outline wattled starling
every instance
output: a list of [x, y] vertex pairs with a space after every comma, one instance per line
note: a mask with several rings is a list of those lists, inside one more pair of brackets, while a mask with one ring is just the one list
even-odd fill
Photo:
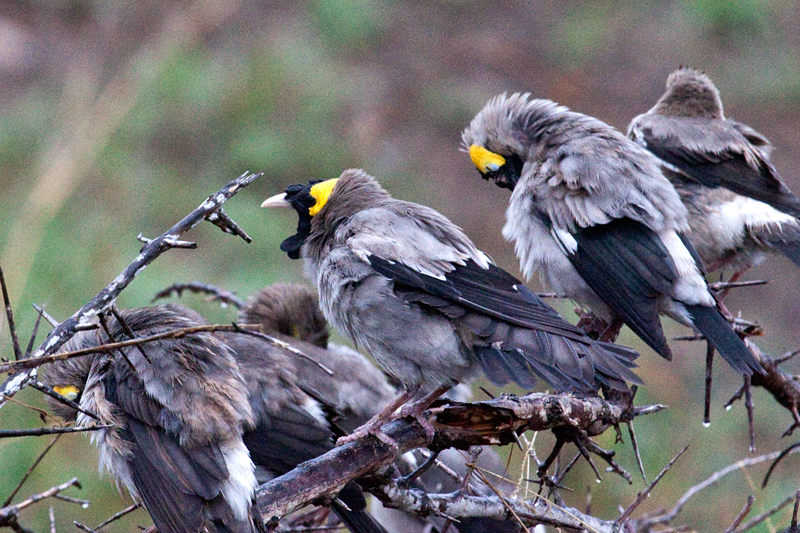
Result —
[[489, 101], [462, 134], [463, 145], [482, 177], [512, 191], [503, 235], [513, 243], [523, 271], [529, 278], [537, 269], [545, 282], [557, 292], [587, 305], [606, 322], [620, 319], [657, 352], [669, 360], [671, 356], [658, 316], [663, 313], [701, 332], [738, 373], [749, 374], [762, 368], [722, 315], [707, 285], [693, 249], [685, 236], [688, 229], [686, 210], [674, 188], [661, 172], [659, 160], [613, 128], [595, 118], [572, 111], [553, 102], [518, 93], [510, 96], [502, 94]]
[[[252, 505], [256, 483], [254, 468], [242, 436], [254, 421], [245, 383], [229, 347], [210, 333], [192, 333], [176, 338], [169, 338], [149, 343], [143, 347], [151, 362], [135, 347], [126, 347], [110, 353], [100, 353], [56, 362], [45, 367], [45, 381], [59, 393], [100, 417], [99, 423], [113, 426], [93, 433], [92, 438], [99, 448], [101, 470], [107, 471], [144, 505], [161, 533], [197, 533], [201, 531], [251, 532], [263, 529], [260, 516]], [[178, 328], [196, 326], [196, 322], [163, 306], [121, 312], [124, 321], [137, 336], [144, 337]], [[110, 342], [108, 334], [97, 331], [81, 331], [62, 347], [62, 352], [94, 347]], [[51, 410], [63, 419], [85, 425], [95, 423], [90, 417], [48, 397]], [[108, 330], [115, 341], [127, 338], [119, 322], [111, 319]]]
[[744, 124], [725, 118], [719, 91], [705, 73], [689, 68], [680, 68], [668, 76], [665, 92], [651, 110], [633, 119], [628, 128], [629, 137], [661, 159], [667, 176], [675, 187], [688, 210], [691, 242], [710, 271], [731, 266], [736, 277], [749, 267], [762, 261], [766, 253], [782, 253], [800, 267], [800, 223], [795, 217], [800, 216], [800, 201], [781, 181], [779, 174], [768, 159], [773, 146], [763, 135]]
[[[424, 408], [451, 386], [474, 376], [480, 369], [495, 384], [515, 382], [526, 389], [532, 389], [537, 375], [559, 390], [594, 391], [601, 385], [624, 390], [627, 382], [639, 380], [630, 370], [636, 352], [618, 346], [594, 341], [578, 328], [568, 323], [518, 280], [494, 264], [457, 226], [431, 208], [394, 199], [362, 170], [349, 169], [336, 179], [289, 186], [286, 191], [263, 202], [262, 207], [293, 207], [299, 215], [298, 232], [280, 245], [291, 258], [304, 257], [306, 273], [317, 286], [322, 310], [330, 323], [359, 347], [370, 353], [382, 368], [404, 385], [406, 391], [359, 434], [375, 430], [386, 417], [421, 390], [428, 394], [401, 414], [419, 416]], [[430, 435], [433, 429], [420, 419]]]

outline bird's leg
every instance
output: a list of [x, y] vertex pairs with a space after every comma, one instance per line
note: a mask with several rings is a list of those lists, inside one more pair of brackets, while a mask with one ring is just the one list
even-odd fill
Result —
[[598, 340], [602, 342], [615, 342], [621, 331], [622, 327], [624, 323], [619, 317], [615, 317], [608, 326], [601, 334]]
[[594, 314], [593, 311], [576, 308], [575, 312], [580, 317], [577, 326], [593, 339], [600, 340], [604, 342], [613, 342], [619, 334], [623, 324], [621, 319], [615, 318], [609, 323], [604, 319]]
[[406, 390], [367, 422], [349, 435], [341, 437], [337, 440], [336, 446], [340, 446], [349, 443], [371, 434], [375, 436], [384, 443], [394, 447], [397, 446], [396, 442], [380, 430], [381, 426], [389, 420], [396, 410], [414, 396], [416, 390]]
[[416, 419], [423, 428], [429, 441], [433, 440], [436, 431], [426, 417], [422, 416], [423, 412], [438, 398], [453, 386], [442, 384], [419, 400], [411, 404], [404, 406], [400, 411], [399, 418], [409, 417], [410, 416]]

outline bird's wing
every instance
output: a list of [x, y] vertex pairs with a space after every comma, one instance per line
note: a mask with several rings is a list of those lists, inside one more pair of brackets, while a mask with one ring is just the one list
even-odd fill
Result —
[[710, 121], [695, 119], [674, 119], [652, 114], [638, 116], [629, 129], [630, 135], [670, 167], [680, 172], [683, 177], [709, 187], [724, 187], [734, 192], [766, 203], [795, 217], [800, 216], [800, 200], [783, 184], [777, 171], [767, 158], [768, 150], [764, 148], [765, 138], [749, 127], [728, 121]]
[[314, 417], [296, 405], [286, 405], [279, 411], [260, 417], [255, 428], [245, 433], [244, 440], [253, 461], [256, 465], [264, 468], [275, 475], [281, 475], [291, 470], [301, 463], [319, 456], [333, 448], [333, 432]]
[[596, 225], [570, 234], [562, 230], [552, 232], [576, 269], [589, 286], [609, 305], [632, 330], [657, 352], [668, 359], [672, 356], [659, 321], [658, 296], [671, 293], [673, 283], [678, 277], [677, 268], [669, 252], [656, 234], [646, 226], [631, 219], [622, 218], [603, 225]]
[[148, 510], [161, 532], [196, 533], [203, 521], [202, 504], [219, 496], [224, 482], [229, 476], [225, 458], [218, 445], [211, 444], [189, 448], [182, 446], [177, 435], [166, 430], [164, 426], [175, 424], [175, 415], [148, 395], [143, 384], [131, 371], [120, 376], [109, 373], [106, 382], [106, 396], [119, 410], [125, 419], [125, 428], [119, 434], [131, 443], [134, 451], [128, 460], [134, 482]]

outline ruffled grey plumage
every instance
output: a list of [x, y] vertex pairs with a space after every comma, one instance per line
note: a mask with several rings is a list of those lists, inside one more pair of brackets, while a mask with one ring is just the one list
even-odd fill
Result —
[[[100, 423], [115, 426], [94, 432], [91, 437], [99, 446], [101, 469], [108, 471], [144, 504], [160, 531], [167, 533], [195, 533], [208, 528], [245, 533], [255, 531], [261, 519], [250, 511], [256, 483], [253, 464], [242, 441], [242, 433], [254, 423], [244, 381], [228, 347], [212, 334], [202, 332], [148, 343], [143, 348], [153, 362], [148, 362], [136, 347], [122, 348], [134, 369], [117, 353], [102, 353], [54, 363], [45, 368], [45, 381], [54, 386], [75, 386], [80, 392], [80, 405], [100, 416]], [[122, 311], [125, 322], [140, 337], [198, 324], [167, 306]], [[110, 341], [108, 335], [96, 331], [78, 333], [61, 348], [62, 352], [99, 345]], [[93, 422], [86, 414], [75, 412], [49, 398], [53, 412], [84, 426]], [[126, 337], [116, 320], [110, 320], [111, 337], [118, 341]]]
[[[657, 316], [664, 313], [687, 325], [697, 325], [695, 320], [705, 308], [717, 313], [715, 303], [684, 235], [688, 230], [687, 211], [674, 187], [662, 173], [660, 160], [613, 128], [595, 118], [580, 114], [547, 100], [531, 99], [529, 94], [499, 95], [488, 102], [462, 134], [463, 148], [469, 152], [484, 177], [512, 190], [504, 236], [513, 243], [526, 277], [538, 271], [545, 283], [561, 294], [588, 305], [608, 321], [618, 316], [663, 357], [672, 357]], [[761, 367], [733, 331], [710, 319], [701, 322], [714, 325], [713, 330], [704, 332], [736, 370], [746, 374]], [[481, 165], [482, 149], [494, 155], [492, 165]]]
[[473, 377], [480, 368], [496, 383], [516, 382], [530, 389], [537, 374], [560, 390], [594, 390], [602, 383], [617, 387], [639, 379], [629, 370], [634, 353], [622, 348], [592, 341], [580, 330], [569, 324], [515, 279], [495, 266], [454, 224], [430, 208], [394, 199], [370, 176], [360, 170], [347, 170], [341, 175], [325, 205], [311, 220], [311, 231], [302, 249], [308, 275], [318, 286], [321, 308], [333, 326], [371, 354], [387, 373], [397, 378], [410, 390], [420, 388], [429, 391], [441, 385], [450, 386]]

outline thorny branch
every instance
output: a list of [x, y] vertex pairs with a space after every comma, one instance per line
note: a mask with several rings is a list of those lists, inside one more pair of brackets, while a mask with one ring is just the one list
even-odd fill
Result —
[[50, 497], [54, 497], [68, 488], [74, 486], [80, 489], [81, 486], [77, 478], [72, 479], [60, 485], [51, 488], [39, 494], [33, 495], [18, 504], [7, 506], [0, 508], [0, 527], [9, 527], [15, 529], [20, 529], [18, 522], [19, 512], [25, 508], [37, 502]]
[[454, 402], [429, 410], [429, 419], [437, 431], [433, 440], [429, 442], [421, 425], [411, 419], [398, 420], [384, 426], [381, 430], [398, 444], [396, 448], [369, 437], [332, 450], [320, 457], [302, 464], [292, 471], [261, 486], [257, 492], [258, 503], [266, 520], [282, 516], [318, 498], [335, 495], [350, 480], [359, 479], [366, 489], [373, 492], [387, 504], [414, 512], [443, 513], [450, 517], [487, 516], [501, 519], [517, 515], [528, 525], [542, 523], [574, 528], [590, 523], [596, 531], [611, 531], [612, 524], [570, 509], [557, 508], [540, 498], [530, 503], [496, 496], [481, 497], [442, 495], [435, 497], [400, 488], [380, 474], [405, 452], [423, 446], [434, 451], [446, 448], [468, 449], [477, 445], [515, 443], [517, 434], [527, 430], [543, 430], [569, 427], [579, 435], [596, 435], [634, 415], [630, 408], [598, 398], [579, 398], [568, 394], [552, 395], [534, 393], [523, 397], [504, 395], [497, 399], [469, 404]]
[[[263, 174], [244, 173], [213, 194], [197, 208], [162, 235], [145, 243], [139, 254], [130, 265], [105, 288], [74, 314], [55, 328], [32, 355], [34, 358], [52, 354], [81, 328], [95, 323], [99, 315], [109, 310], [122, 290], [149, 264], [166, 251], [171, 248], [181, 235], [201, 222], [210, 218], [217, 225], [225, 225], [226, 231], [239, 235], [244, 234], [229, 217], [215, 216], [222, 204], [243, 188], [251, 183]], [[0, 388], [0, 409], [5, 403], [5, 398], [14, 395], [36, 377], [37, 369], [33, 368], [28, 370], [11, 373]]]

